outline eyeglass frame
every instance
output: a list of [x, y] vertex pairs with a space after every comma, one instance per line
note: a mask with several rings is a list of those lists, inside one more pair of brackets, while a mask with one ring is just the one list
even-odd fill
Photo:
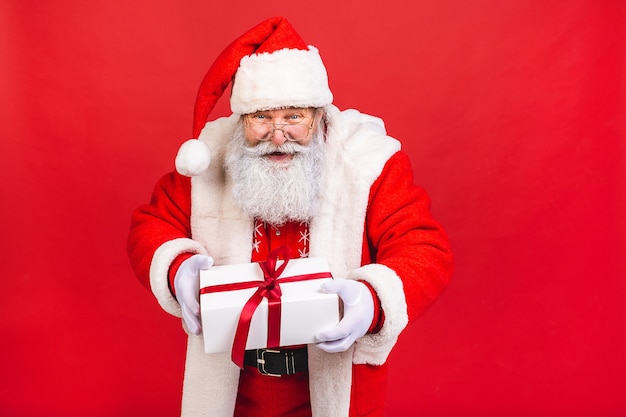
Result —
[[[286, 141], [291, 142], [296, 142], [301, 141], [309, 137], [311, 130], [315, 123], [315, 117], [317, 112], [317, 108], [312, 108], [311, 121], [310, 125], [305, 124], [305, 120], [301, 121], [303, 122], [291, 123], [258, 122], [252, 120], [252, 116], [262, 113], [262, 111], [243, 115], [245, 123], [245, 127], [248, 128], [249, 124], [266, 125], [272, 125], [272, 129], [262, 138], [253, 138], [260, 142], [270, 142], [276, 130], [281, 130]], [[304, 137], [296, 139], [292, 138], [285, 133], [284, 128], [286, 126], [294, 126], [297, 125], [303, 125], [307, 127], [307, 133]]]

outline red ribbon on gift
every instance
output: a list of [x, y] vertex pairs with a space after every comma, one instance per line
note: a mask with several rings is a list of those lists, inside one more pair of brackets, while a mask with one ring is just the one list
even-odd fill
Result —
[[[264, 281], [250, 281], [217, 285], [201, 288], [200, 294], [239, 290], [258, 287], [254, 294], [248, 299], [241, 312], [233, 343], [231, 357], [233, 362], [242, 368], [249, 330], [253, 314], [264, 298], [268, 298], [268, 325], [267, 348], [275, 348], [280, 346], [281, 312], [281, 300], [282, 292], [279, 283], [286, 283], [323, 278], [332, 278], [330, 272], [313, 273], [280, 278], [289, 261], [290, 249], [286, 246], [282, 246], [270, 252], [266, 261], [258, 263], [263, 273]], [[281, 256], [284, 262], [278, 267], [278, 261]]]

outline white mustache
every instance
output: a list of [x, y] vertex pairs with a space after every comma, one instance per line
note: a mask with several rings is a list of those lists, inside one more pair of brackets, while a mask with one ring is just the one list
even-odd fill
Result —
[[294, 154], [297, 153], [305, 153], [311, 149], [307, 146], [301, 145], [297, 143], [293, 142], [286, 142], [283, 144], [278, 146], [271, 142], [267, 141], [268, 142], [260, 142], [253, 146], [248, 146], [244, 147], [245, 152], [250, 155], [262, 156], [274, 153]]

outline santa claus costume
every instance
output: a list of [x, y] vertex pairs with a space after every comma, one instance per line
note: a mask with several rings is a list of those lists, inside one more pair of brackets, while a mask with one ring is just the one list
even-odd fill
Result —
[[[269, 109], [291, 107], [323, 108], [325, 128], [325, 159], [321, 181], [323, 191], [317, 212], [304, 229], [286, 233], [305, 233], [306, 246], [300, 256], [326, 257], [332, 276], [366, 282], [375, 294], [378, 311], [376, 329], [360, 338], [344, 353], [328, 353], [312, 345], [308, 346], [308, 382], [312, 415], [317, 417], [383, 416], [386, 386], [387, 358], [403, 329], [425, 311], [445, 289], [451, 276], [452, 259], [446, 234], [430, 214], [430, 201], [424, 190], [414, 184], [409, 159], [400, 149], [400, 142], [386, 135], [382, 120], [353, 110], [341, 111], [333, 105], [325, 68], [316, 47], [307, 46], [284, 18], [272, 18], [251, 29], [227, 47], [209, 70], [200, 87], [194, 115], [194, 139], [183, 144], [176, 159], [177, 171], [164, 176], [156, 186], [151, 203], [138, 208], [133, 215], [128, 247], [130, 259], [139, 278], [149, 287], [164, 310], [180, 318], [180, 307], [171, 289], [171, 280], [181, 262], [192, 254], [211, 255], [215, 265], [239, 264], [258, 259], [259, 248], [258, 233], [259, 221], [243, 212], [232, 200], [232, 182], [224, 168], [225, 155], [241, 115]], [[230, 354], [204, 354], [202, 336], [189, 334], [185, 369], [182, 416], [233, 416], [242, 370], [231, 361]], [[207, 123], [209, 112], [234, 77], [230, 101], [233, 115]]]

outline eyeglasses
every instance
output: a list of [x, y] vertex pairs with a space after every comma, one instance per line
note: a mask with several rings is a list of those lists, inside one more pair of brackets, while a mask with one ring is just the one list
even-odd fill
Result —
[[[270, 141], [276, 130], [280, 130], [287, 141], [295, 142], [307, 138], [315, 120], [314, 115], [309, 116], [305, 116], [300, 113], [292, 113], [282, 119], [287, 123], [277, 123], [271, 122], [269, 116], [261, 112], [257, 113], [245, 115], [246, 126], [252, 138], [259, 141]], [[310, 123], [307, 122], [310, 117]]]

